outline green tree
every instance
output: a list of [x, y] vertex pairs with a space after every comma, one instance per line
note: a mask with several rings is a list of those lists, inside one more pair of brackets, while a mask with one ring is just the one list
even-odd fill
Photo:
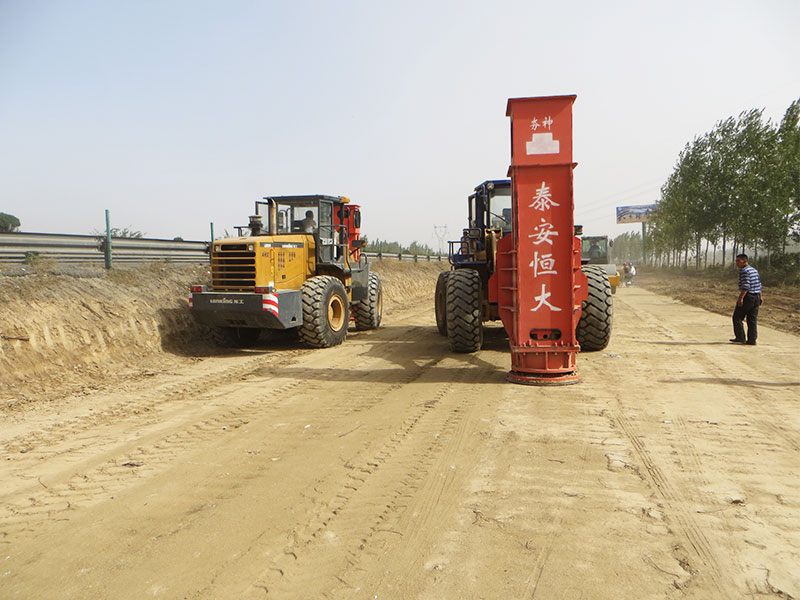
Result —
[[[785, 226], [788, 233], [796, 241], [800, 241], [800, 99], [789, 106], [778, 128], [778, 154], [779, 172], [778, 192], [786, 208], [786, 221]], [[785, 244], [781, 249], [785, 251]]]
[[[139, 239], [144, 237], [145, 233], [137, 230], [134, 230], [130, 227], [125, 227], [123, 228], [111, 228], [110, 233], [112, 238], [134, 238]], [[106, 233], [95, 229], [92, 234], [105, 238]]]
[[686, 145], [680, 154], [674, 170], [662, 187], [660, 203], [652, 224], [653, 251], [668, 264], [678, 264], [681, 253], [685, 267], [691, 253], [697, 266], [708, 262], [709, 246], [722, 242], [723, 262], [728, 242], [733, 241], [734, 252], [748, 248], [756, 258], [760, 249], [767, 249], [767, 260], [775, 253], [783, 252], [788, 234], [800, 235], [800, 100], [789, 107], [779, 127], [763, 119], [763, 110], [753, 109], [717, 123], [714, 129]]
[[20, 222], [18, 218], [12, 215], [4, 213], [0, 213], [0, 232], [13, 232], [17, 230], [20, 226]]
[[614, 238], [610, 248], [610, 259], [618, 264], [624, 262], [634, 262], [638, 263], [642, 261], [643, 253], [642, 238], [640, 233], [636, 232], [626, 232]]

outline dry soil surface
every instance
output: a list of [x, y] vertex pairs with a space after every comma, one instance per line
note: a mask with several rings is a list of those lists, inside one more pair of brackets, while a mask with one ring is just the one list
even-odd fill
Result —
[[[642, 285], [646, 288], [657, 293], [669, 296], [693, 306], [697, 306], [716, 313], [728, 316], [732, 315], [738, 295], [737, 270], [731, 269], [729, 278], [722, 281], [705, 276], [702, 271], [690, 271], [678, 272], [662, 270], [656, 271], [645, 271], [636, 277], [636, 285]], [[763, 303], [759, 312], [759, 324], [768, 325], [779, 330], [800, 335], [800, 288], [796, 286], [765, 286], [762, 296]]]
[[346, 598], [359, 599], [678, 599], [800, 598], [800, 376], [799, 338], [764, 325], [757, 347], [730, 345], [730, 319], [635, 286], [615, 294], [616, 329], [607, 350], [579, 355], [582, 383], [549, 389], [505, 383], [510, 361], [502, 328], [490, 328], [484, 349], [472, 355], [452, 355], [435, 327], [431, 298], [438, 265], [380, 265], [387, 293], [383, 328], [351, 334], [341, 347], [310, 351], [290, 341], [264, 341], [256, 349], [219, 353], [208, 347], [187, 318], [182, 289], [198, 274], [161, 270], [128, 281], [57, 276], [0, 279], [0, 599], [90, 599]]

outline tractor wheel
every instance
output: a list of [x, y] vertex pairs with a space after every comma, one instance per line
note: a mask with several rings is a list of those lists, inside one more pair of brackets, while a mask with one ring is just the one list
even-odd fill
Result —
[[356, 325], [356, 330], [364, 330], [377, 329], [380, 325], [382, 318], [382, 284], [379, 275], [371, 272], [369, 275], [368, 288], [368, 295], [367, 299], [353, 304], [352, 310]]
[[435, 311], [436, 323], [439, 333], [445, 337], [447, 334], [447, 320], [446, 303], [447, 281], [452, 271], [443, 271], [438, 276], [435, 289]]
[[228, 327], [214, 327], [211, 336], [216, 345], [228, 348], [245, 348], [253, 346], [258, 340], [262, 330], [258, 328]]
[[349, 322], [349, 307], [347, 295], [344, 286], [340, 280], [331, 276], [318, 276], [308, 279], [301, 287], [302, 297], [303, 324], [299, 327], [299, 335], [302, 341], [311, 347], [322, 348], [334, 346], [342, 343], [346, 336]]
[[482, 288], [480, 276], [477, 271], [470, 269], [460, 269], [450, 272], [446, 282], [446, 298], [447, 334], [450, 345], [451, 351], [464, 353], [477, 351], [481, 348], [483, 341], [483, 328], [481, 318], [481, 292]]
[[576, 337], [583, 351], [595, 351], [604, 349], [609, 343], [611, 334], [613, 315], [613, 304], [611, 287], [608, 278], [603, 269], [590, 265], [581, 267], [588, 280], [588, 298], [583, 304], [581, 317], [576, 329]]

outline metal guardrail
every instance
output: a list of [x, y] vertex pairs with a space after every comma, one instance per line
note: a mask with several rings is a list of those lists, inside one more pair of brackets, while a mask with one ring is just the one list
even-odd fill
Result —
[[[33, 260], [37, 257], [72, 263], [92, 263], [104, 261], [103, 247], [105, 242], [105, 236], [38, 233], [0, 233], [0, 262], [24, 262]], [[196, 241], [182, 241], [141, 238], [112, 238], [113, 257], [115, 261], [126, 262], [135, 262], [151, 260], [166, 260], [176, 262], [208, 262], [208, 242]]]
[[383, 260], [414, 261], [412, 262], [426, 262], [437, 261], [435, 262], [447, 261], [448, 257], [445, 255], [411, 254], [376, 252], [365, 252], [367, 251], [361, 253], [370, 259]]
[[[10, 263], [29, 262], [38, 258], [45, 258], [68, 263], [103, 263], [105, 237], [101, 235], [84, 235], [17, 232], [19, 233], [0, 233], [0, 263]], [[112, 240], [113, 260], [126, 263], [165, 260], [171, 262], [196, 263], [205, 263], [209, 261], [208, 250], [209, 241], [185, 241], [142, 238], [114, 238]], [[377, 260], [424, 261], [440, 261], [447, 260], [447, 256], [437, 255], [422, 255], [376, 252], [363, 252], [368, 258]]]

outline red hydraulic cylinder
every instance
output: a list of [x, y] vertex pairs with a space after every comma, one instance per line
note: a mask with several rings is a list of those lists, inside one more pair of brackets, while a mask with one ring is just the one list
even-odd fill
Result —
[[580, 348], [576, 338], [576, 328], [587, 291], [586, 279], [580, 268], [580, 246], [574, 234], [572, 135], [572, 105], [576, 96], [565, 96], [509, 99], [507, 113], [511, 120], [511, 160], [513, 235], [502, 240], [498, 247], [497, 259], [499, 312], [510, 341], [513, 366], [507, 377], [511, 382], [538, 385], [577, 383], [576, 357]]

